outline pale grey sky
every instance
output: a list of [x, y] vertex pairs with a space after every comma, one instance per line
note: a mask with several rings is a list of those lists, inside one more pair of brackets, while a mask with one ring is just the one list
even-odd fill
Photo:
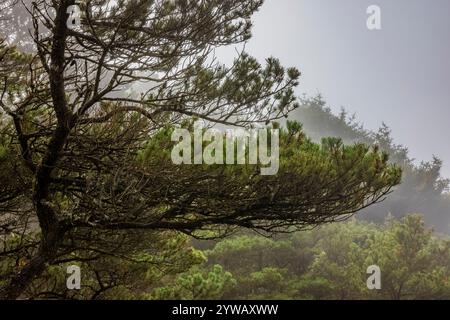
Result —
[[[321, 93], [336, 113], [343, 106], [352, 113], [356, 112], [358, 119], [369, 129], [377, 129], [383, 120], [391, 127], [396, 143], [405, 144], [410, 150], [410, 155], [418, 160], [430, 160], [433, 154], [444, 159], [444, 175], [450, 178], [450, 156], [448, 123], [450, 119], [450, 0], [294, 0], [267, 0], [254, 19], [253, 38], [246, 47], [251, 54], [262, 60], [271, 55], [280, 58], [284, 66], [297, 66], [303, 74], [298, 91], [299, 95], [306, 93], [310, 95]], [[382, 31], [369, 31], [366, 26], [366, 8], [373, 3], [381, 7]]]

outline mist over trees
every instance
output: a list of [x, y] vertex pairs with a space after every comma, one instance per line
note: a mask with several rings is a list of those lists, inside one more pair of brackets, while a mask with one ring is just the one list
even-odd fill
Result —
[[[112, 298], [130, 290], [138, 291], [143, 280], [132, 277], [142, 268], [155, 283], [163, 276], [151, 267], [159, 263], [166, 274], [178, 273], [187, 268], [190, 261], [198, 259], [190, 250], [181, 234], [199, 238], [221, 238], [241, 227], [270, 234], [305, 229], [327, 222], [342, 220], [366, 207], [383, 200], [400, 180], [401, 170], [388, 162], [387, 154], [364, 144], [347, 146], [334, 137], [315, 144], [304, 135], [297, 123], [291, 122], [280, 132], [280, 169], [276, 176], [260, 176], [260, 165], [230, 166], [177, 166], [170, 161], [171, 131], [178, 126], [189, 127], [194, 119], [247, 128], [259, 124], [276, 127], [276, 121], [298, 107], [294, 91], [301, 73], [296, 68], [284, 68], [276, 58], [268, 58], [263, 65], [245, 52], [240, 53], [230, 68], [220, 64], [214, 57], [214, 48], [242, 43], [250, 38], [251, 15], [262, 5], [262, 1], [156, 1], [152, 0], [122, 1], [91, 0], [79, 2], [82, 15], [81, 24], [78, 28], [68, 28], [69, 6], [76, 4], [73, 0], [52, 1], [40, 0], [31, 3], [13, 2], [13, 6], [22, 6], [32, 25], [22, 45], [13, 46], [9, 35], [0, 39], [0, 175], [2, 182], [0, 189], [0, 298], [66, 298], [69, 293], [62, 282], [67, 264], [81, 263], [84, 271], [83, 298]], [[125, 94], [124, 90], [137, 83], [150, 87], [137, 97]], [[203, 276], [225, 282], [228, 276], [216, 268]], [[198, 281], [199, 277], [187, 277], [184, 281]], [[22, 48], [29, 43], [33, 44], [30, 51]], [[2, 10], [2, 23], [7, 20]]]
[[423, 162], [418, 165], [408, 156], [407, 146], [398, 145], [394, 143], [389, 127], [384, 122], [377, 132], [368, 131], [359, 124], [355, 116], [351, 116], [343, 109], [341, 113], [335, 116], [321, 96], [311, 98], [303, 98], [300, 107], [291, 114], [290, 118], [301, 122], [304, 132], [314, 141], [320, 141], [325, 137], [340, 137], [345, 144], [364, 143], [377, 146], [382, 150], [388, 153], [390, 161], [400, 166], [403, 171], [402, 181], [400, 185], [396, 186], [394, 192], [383, 202], [365, 209], [361, 212], [360, 217], [373, 221], [382, 222], [388, 214], [397, 217], [403, 217], [408, 214], [419, 213], [423, 215], [426, 223], [438, 232], [449, 233], [450, 229], [450, 212], [449, 179], [441, 176], [442, 161], [434, 155], [431, 162]]
[[[268, 238], [252, 235], [241, 235], [212, 244], [203, 249], [209, 261], [201, 267], [205, 270], [219, 266], [223, 272], [229, 272], [228, 286], [223, 287], [221, 298], [256, 299], [369, 299], [450, 299], [450, 283], [448, 279], [450, 272], [450, 243], [448, 237], [442, 238], [435, 237], [419, 215], [409, 215], [400, 220], [389, 218], [379, 225], [354, 219], [345, 223], [328, 224], [317, 229], [273, 238]], [[382, 281], [381, 290], [369, 290], [366, 285], [367, 267], [374, 264], [378, 265], [382, 271]], [[186, 283], [185, 290], [192, 287]], [[178, 295], [187, 291], [179, 290]]]

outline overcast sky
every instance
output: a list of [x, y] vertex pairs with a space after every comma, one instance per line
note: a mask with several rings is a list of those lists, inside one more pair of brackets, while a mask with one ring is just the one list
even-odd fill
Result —
[[[377, 129], [383, 120], [391, 127], [396, 143], [406, 145], [410, 150], [410, 155], [418, 160], [431, 160], [433, 153], [444, 160], [444, 175], [450, 178], [450, 135], [448, 130], [450, 117], [450, 0], [294, 0], [267, 0], [254, 20], [253, 38], [247, 46], [247, 51], [261, 60], [271, 55], [280, 58], [284, 66], [297, 66], [303, 74], [298, 91], [299, 95], [306, 93], [310, 95], [321, 93], [335, 113], [343, 106], [351, 113], [355, 112], [359, 121], [368, 129]], [[366, 8], [373, 4], [381, 6], [382, 30], [369, 31], [366, 26], [367, 15]]]

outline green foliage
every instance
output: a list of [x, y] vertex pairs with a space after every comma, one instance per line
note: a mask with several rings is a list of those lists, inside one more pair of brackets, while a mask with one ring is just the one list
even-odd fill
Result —
[[[276, 239], [269, 239], [258, 236], [238, 236], [218, 242], [213, 249], [206, 251], [208, 262], [205, 266], [220, 263], [224, 269], [230, 271], [238, 284], [228, 293], [227, 298], [250, 299], [450, 299], [450, 284], [448, 280], [450, 275], [450, 239], [433, 236], [431, 230], [425, 227], [423, 219], [417, 215], [410, 215], [401, 220], [389, 219], [382, 225], [353, 220], [346, 223], [331, 224], [314, 230], [283, 236]], [[367, 267], [375, 264], [381, 268], [381, 290], [369, 290], [366, 285], [368, 274], [366, 274]]]
[[[360, 208], [383, 199], [388, 194], [392, 187], [400, 182], [401, 172], [399, 167], [389, 164], [386, 154], [363, 144], [344, 145], [340, 139], [333, 138], [323, 139], [321, 144], [316, 143], [307, 138], [298, 122], [289, 122], [287, 129], [280, 129], [280, 167], [277, 174], [272, 176], [260, 176], [259, 172], [262, 165], [245, 164], [241, 165], [192, 165], [176, 166], [171, 163], [169, 150], [178, 142], [172, 142], [170, 137], [174, 127], [170, 125], [157, 131], [138, 154], [138, 160], [145, 170], [153, 170], [157, 168], [169, 175], [176, 173], [177, 179], [186, 179], [194, 183], [200, 177], [206, 176], [221, 177], [216, 183], [199, 181], [195, 186], [199, 203], [209, 204], [207, 210], [218, 216], [224, 208], [224, 193], [228, 193], [231, 198], [237, 197], [233, 190], [245, 190], [240, 195], [240, 199], [253, 198], [258, 194], [254, 207], [259, 206], [264, 207], [264, 211], [269, 211], [264, 217], [265, 221], [259, 221], [253, 217], [246, 218], [241, 214], [242, 219], [251, 220], [243, 226], [269, 231], [270, 227], [266, 227], [268, 219], [278, 221], [279, 229], [293, 227], [305, 228], [303, 217], [316, 212], [314, 220], [320, 223], [333, 220], [356, 212]], [[251, 209], [237, 209], [242, 202], [226, 203], [230, 210], [238, 210], [250, 215]], [[193, 216], [200, 214], [197, 205], [192, 212]], [[192, 130], [192, 122], [183, 126]], [[305, 225], [310, 226], [316, 224], [311, 220]], [[201, 196], [203, 187], [207, 198]], [[317, 198], [313, 201], [309, 202], [316, 194]], [[293, 213], [300, 210], [302, 215]], [[216, 200], [223, 205], [218, 206]], [[263, 213], [258, 210], [258, 215]], [[203, 141], [204, 146], [208, 143]]]
[[179, 276], [171, 286], [156, 288], [150, 296], [151, 299], [186, 299], [190, 300], [195, 299], [220, 299], [232, 288], [237, 284], [231, 273], [225, 272], [220, 265], [215, 265], [205, 271], [198, 268], [193, 268], [188, 272]]

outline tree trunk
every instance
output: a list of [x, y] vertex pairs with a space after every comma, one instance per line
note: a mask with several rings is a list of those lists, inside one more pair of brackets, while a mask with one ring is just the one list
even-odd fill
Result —
[[59, 227], [58, 221], [55, 221], [45, 233], [43, 229], [43, 234], [40, 247], [38, 253], [21, 269], [19, 273], [12, 277], [9, 283], [4, 288], [0, 289], [0, 300], [14, 300], [19, 298], [35, 278], [41, 275], [45, 271], [47, 264], [53, 261], [57, 255], [58, 248], [64, 234], [64, 229]]
[[45, 269], [46, 260], [44, 256], [38, 255], [31, 260], [17, 275], [12, 278], [10, 282], [7, 286], [0, 290], [0, 300], [14, 300], [20, 297], [20, 296], [25, 290], [34, 278], [40, 275]]

